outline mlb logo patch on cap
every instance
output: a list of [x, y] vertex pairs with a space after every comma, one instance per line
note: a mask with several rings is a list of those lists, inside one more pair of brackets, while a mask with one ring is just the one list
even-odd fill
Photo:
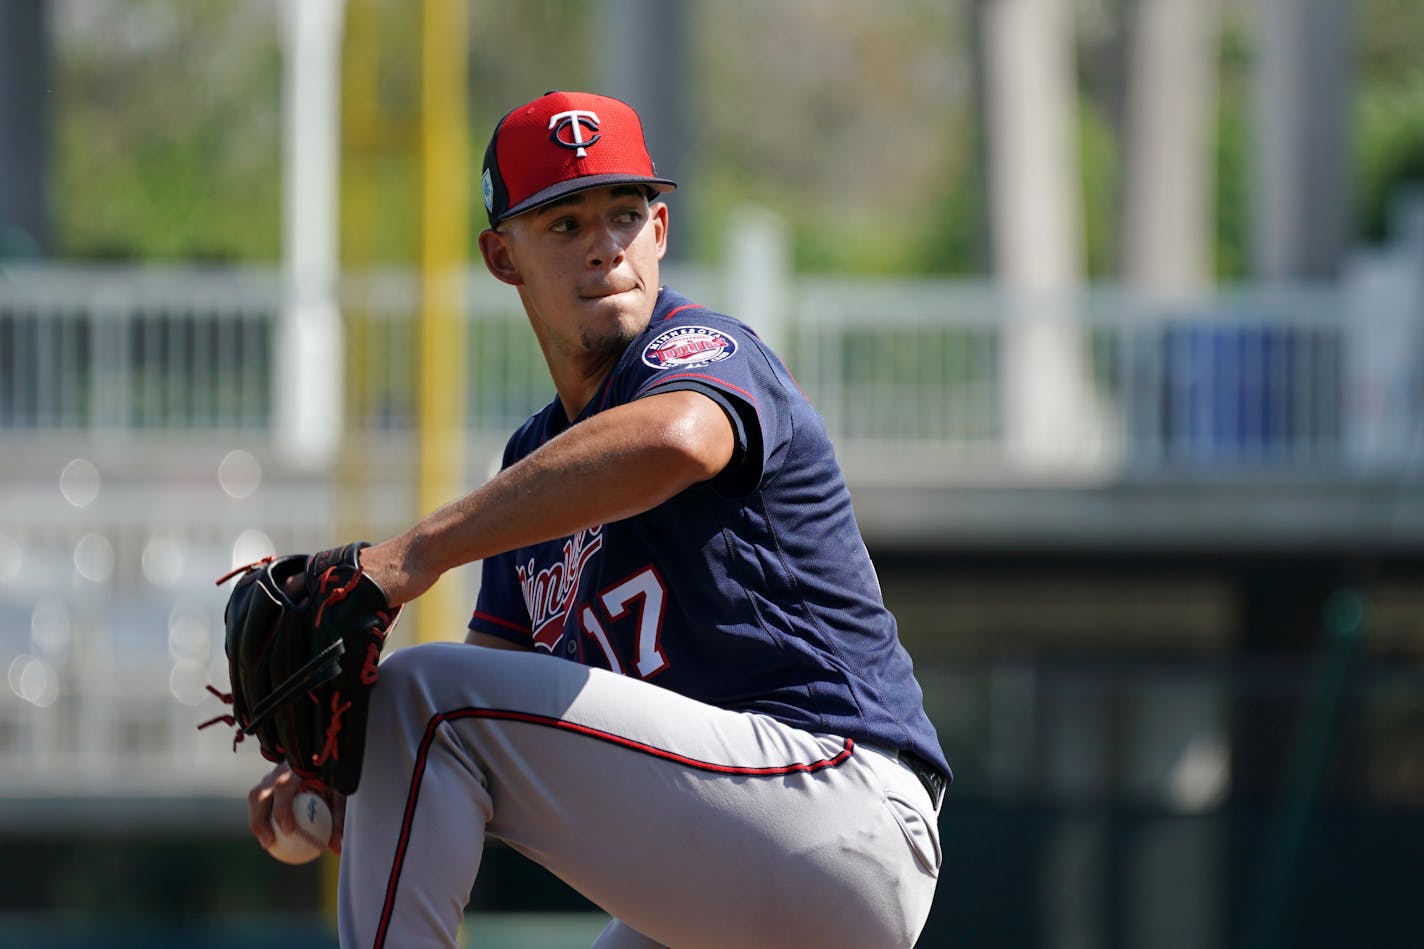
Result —
[[618, 184], [640, 184], [659, 192], [674, 190], [677, 183], [657, 176], [647, 149], [640, 120], [633, 108], [618, 99], [587, 93], [552, 92], [508, 113], [497, 125], [486, 150], [481, 185], [491, 227], [507, 219], [580, 190]]

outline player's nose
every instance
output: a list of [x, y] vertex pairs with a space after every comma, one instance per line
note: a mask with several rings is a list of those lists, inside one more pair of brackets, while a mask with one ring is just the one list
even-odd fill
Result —
[[625, 251], [625, 246], [616, 229], [607, 224], [601, 223], [588, 228], [588, 245], [586, 255], [587, 265], [591, 268], [602, 268], [616, 265], [622, 261]]

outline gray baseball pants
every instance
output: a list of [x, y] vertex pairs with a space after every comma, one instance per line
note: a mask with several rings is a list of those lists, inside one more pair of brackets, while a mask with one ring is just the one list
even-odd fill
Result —
[[383, 661], [372, 701], [361, 785], [348, 801], [339, 884], [339, 928], [342, 947], [454, 948], [487, 836], [499, 839], [551, 871], [614, 918], [595, 945], [600, 949], [631, 947], [849, 947], [912, 947], [929, 913], [941, 860], [936, 806], [916, 777], [891, 756], [836, 736], [803, 732], [764, 715], [711, 707], [642, 681], [543, 655], [441, 643], [400, 649]]

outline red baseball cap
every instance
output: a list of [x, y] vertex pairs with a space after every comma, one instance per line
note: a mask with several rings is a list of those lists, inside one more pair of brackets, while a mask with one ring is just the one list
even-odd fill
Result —
[[482, 193], [491, 228], [507, 219], [580, 190], [624, 183], [638, 183], [661, 193], [677, 188], [675, 181], [657, 176], [646, 146], [641, 122], [634, 109], [620, 100], [595, 94], [555, 91], [508, 112], [497, 125], [485, 153], [482, 178]]

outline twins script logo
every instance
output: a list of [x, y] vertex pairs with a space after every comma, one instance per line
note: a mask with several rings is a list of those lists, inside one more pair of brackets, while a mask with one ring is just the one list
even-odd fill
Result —
[[[592, 111], [575, 109], [551, 115], [548, 128], [552, 130], [551, 139], [557, 144], [565, 148], [576, 150], [576, 156], [580, 158], [588, 157], [586, 147], [599, 141], [601, 136], [599, 132], [600, 124], [599, 116]], [[585, 125], [593, 133], [591, 138], [584, 138], [583, 133]], [[566, 129], [570, 134], [569, 138], [565, 138]]]
[[577, 532], [564, 543], [561, 561], [539, 569], [532, 557], [526, 564], [516, 566], [519, 583], [531, 621], [534, 643], [551, 651], [562, 635], [564, 619], [576, 594], [582, 572], [603, 544], [602, 529], [601, 525]]
[[656, 336], [643, 350], [642, 356], [643, 362], [654, 369], [683, 368], [714, 363], [728, 358], [736, 352], [737, 343], [731, 336], [707, 327], [688, 325], [667, 331]]

